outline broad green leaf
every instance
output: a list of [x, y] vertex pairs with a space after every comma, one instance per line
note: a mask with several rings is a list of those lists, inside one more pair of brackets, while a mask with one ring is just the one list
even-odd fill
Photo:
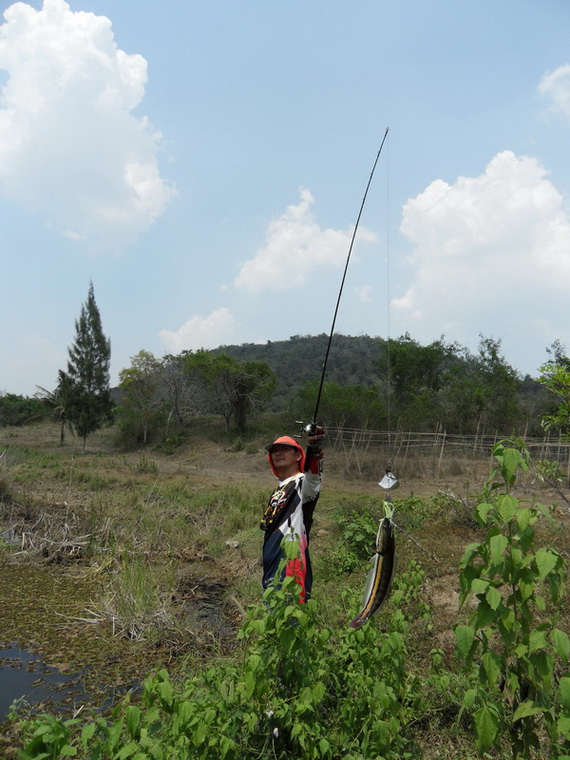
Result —
[[498, 681], [501, 671], [501, 658], [496, 654], [492, 652], [486, 652], [482, 658], [482, 664], [486, 674], [486, 681], [489, 686], [494, 686]]
[[486, 593], [486, 599], [489, 605], [493, 610], [497, 610], [502, 601], [502, 597], [499, 591], [493, 586], [489, 586]]
[[86, 746], [91, 739], [95, 733], [96, 729], [96, 723], [92, 722], [85, 725], [82, 731], [81, 736], [82, 743]]
[[508, 494], [503, 494], [498, 500], [497, 508], [500, 516], [504, 522], [509, 522], [510, 520], [516, 513], [518, 508], [518, 500]]
[[460, 625], [455, 628], [455, 635], [460, 656], [466, 659], [469, 655], [474, 640], [475, 632], [471, 626], [465, 625]]
[[486, 705], [485, 705], [475, 712], [474, 719], [477, 737], [477, 748], [480, 752], [484, 752], [491, 747], [496, 737], [498, 729], [498, 722], [496, 714]]
[[141, 713], [140, 708], [134, 705], [129, 705], [126, 710], [126, 719], [127, 727], [131, 736], [134, 738], [140, 723]]
[[471, 618], [470, 621], [476, 629], [484, 628], [488, 625], [496, 620], [497, 616], [485, 600], [481, 600], [477, 608]]
[[507, 483], [513, 483], [516, 477], [516, 472], [519, 467], [524, 470], [526, 469], [524, 460], [520, 452], [514, 448], [505, 448], [502, 457], [502, 469]]
[[489, 585], [489, 581], [479, 578], [477, 578], [472, 581], [471, 586], [471, 592], [475, 594], [484, 593]]
[[493, 505], [489, 503], [482, 503], [477, 506], [476, 511], [481, 523], [485, 524], [487, 520], [487, 516], [489, 511], [493, 509]]
[[535, 586], [534, 582], [532, 579], [532, 577], [527, 574], [527, 575], [519, 580], [519, 589], [522, 601], [524, 602], [530, 598], [534, 592]]
[[77, 748], [67, 744], [62, 747], [59, 751], [60, 756], [65, 757], [75, 757], [77, 754]]
[[570, 657], [570, 638], [567, 633], [558, 629], [553, 629], [550, 635], [554, 647], [557, 653], [563, 660], [567, 661]]
[[501, 561], [504, 552], [508, 544], [507, 538], [504, 535], [500, 534], [492, 537], [489, 542], [490, 546], [490, 557], [492, 565], [497, 565]]
[[220, 752], [221, 760], [225, 758], [230, 749], [233, 749], [234, 743], [231, 738], [225, 735], [221, 737], [220, 744]]
[[535, 652], [541, 649], [545, 649], [549, 646], [545, 635], [543, 631], [534, 630], [530, 632], [529, 643], [529, 652]]
[[469, 565], [460, 574], [459, 579], [461, 592], [460, 599], [460, 609], [466, 600], [472, 592], [471, 586], [474, 580], [478, 578], [480, 574], [479, 569]]
[[207, 730], [206, 724], [201, 722], [195, 729], [193, 733], [192, 740], [195, 746], [197, 747], [205, 741]]
[[513, 547], [510, 552], [511, 562], [512, 567], [514, 571], [518, 571], [522, 568], [523, 564], [523, 554], [521, 550], [515, 547]]
[[566, 712], [570, 712], [570, 677], [562, 677], [560, 680], [558, 692], [559, 699]]
[[463, 708], [469, 710], [471, 709], [474, 703], [477, 696], [477, 690], [473, 688], [466, 690], [463, 701]]
[[252, 671], [246, 671], [244, 678], [244, 683], [247, 695], [250, 697], [252, 696], [255, 688], [255, 677]]
[[461, 570], [466, 567], [474, 556], [476, 556], [479, 552], [480, 544], [476, 543], [471, 543], [465, 548], [464, 553], [460, 561], [459, 566]]
[[557, 723], [557, 728], [559, 733], [567, 739], [570, 739], [570, 717], [561, 716]]
[[537, 609], [542, 611], [546, 610], [546, 601], [544, 597], [539, 595], [535, 594], [534, 599]]
[[325, 686], [323, 682], [319, 681], [313, 687], [313, 699], [315, 703], [319, 703], [323, 699], [325, 692]]
[[122, 747], [116, 756], [116, 760], [126, 760], [129, 758], [133, 758], [137, 753], [139, 746], [137, 742], [129, 742], [128, 744]]
[[158, 684], [157, 691], [165, 704], [169, 705], [172, 703], [173, 697], [173, 692], [172, 685], [169, 681], [165, 681]]
[[559, 562], [559, 555], [548, 549], [539, 549], [535, 555], [535, 561], [539, 576], [541, 580], [544, 580], [548, 574], [552, 572]]
[[250, 670], [254, 672], [256, 670], [257, 670], [260, 665], [261, 661], [261, 657], [257, 654], [252, 654], [249, 659], [248, 664]]
[[532, 514], [531, 510], [527, 508], [524, 508], [517, 511], [516, 517], [517, 523], [521, 532], [526, 530], [530, 524]]
[[546, 708], [535, 702], [531, 701], [527, 701], [519, 704], [513, 716], [513, 722], [532, 715], [538, 714], [544, 712]]
[[509, 609], [502, 614], [501, 621], [502, 625], [506, 631], [511, 631], [516, 621], [515, 615], [513, 609]]
[[291, 737], [294, 738], [301, 732], [303, 728], [303, 724], [300, 722], [295, 722], [291, 731]]
[[510, 672], [507, 677], [507, 685], [511, 693], [515, 693], [519, 688], [520, 684], [518, 676], [514, 672]]
[[390, 725], [388, 721], [385, 720], [375, 721], [374, 729], [379, 741], [383, 745], [388, 745], [391, 737]]
[[330, 742], [326, 739], [322, 737], [319, 741], [319, 747], [320, 751], [323, 756], [327, 754], [329, 750], [330, 746]]
[[552, 657], [544, 650], [538, 650], [529, 655], [529, 660], [539, 675], [544, 679], [551, 680], [553, 673], [553, 668], [554, 662]]

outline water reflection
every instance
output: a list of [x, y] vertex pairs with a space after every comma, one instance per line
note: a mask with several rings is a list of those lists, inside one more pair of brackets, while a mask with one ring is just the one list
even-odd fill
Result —
[[51, 710], [58, 712], [70, 711], [82, 704], [85, 696], [80, 680], [80, 673], [64, 674], [54, 667], [47, 665], [31, 652], [20, 648], [15, 644], [11, 644], [6, 648], [0, 649], [0, 721], [5, 720], [14, 700], [21, 700], [23, 704], [33, 706], [43, 703], [48, 703]]

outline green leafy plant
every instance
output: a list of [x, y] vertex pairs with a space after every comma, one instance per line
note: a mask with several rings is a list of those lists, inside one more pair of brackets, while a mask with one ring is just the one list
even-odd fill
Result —
[[552, 411], [542, 416], [541, 424], [545, 431], [558, 431], [567, 440], [570, 434], [570, 360], [565, 354], [565, 350], [559, 341], [555, 341], [551, 348], [547, 350], [551, 357], [540, 369], [541, 374], [538, 381], [549, 390], [556, 399], [558, 406]]
[[332, 567], [334, 572], [349, 573], [362, 565], [363, 561], [370, 559], [375, 549], [376, 536], [378, 529], [378, 517], [374, 518], [369, 510], [358, 511], [353, 510], [338, 517], [337, 522], [341, 528], [341, 535], [336, 548], [333, 553], [333, 560]]
[[508, 741], [513, 758], [531, 758], [542, 747], [540, 757], [545, 757], [544, 742], [549, 744], [549, 758], [568, 758], [570, 753], [570, 678], [567, 674], [570, 655], [570, 638], [558, 625], [558, 609], [563, 593], [565, 569], [562, 557], [553, 548], [535, 548], [535, 525], [548, 511], [541, 506], [530, 506], [514, 497], [513, 490], [519, 473], [527, 471], [530, 465], [530, 457], [523, 443], [518, 441], [497, 443], [493, 451], [496, 462], [486, 485], [484, 501], [476, 507], [477, 519], [486, 532], [482, 542], [468, 545], [461, 562], [460, 585], [460, 606], [472, 600], [474, 604], [467, 623], [454, 626], [458, 653], [467, 671], [475, 677], [474, 685], [465, 692], [463, 708], [472, 714], [477, 748], [481, 754]]
[[535, 467], [538, 479], [545, 484], [555, 490], [564, 501], [568, 504], [569, 500], [564, 490], [569, 485], [567, 476], [561, 471], [559, 462], [550, 460], [543, 460], [536, 463]]

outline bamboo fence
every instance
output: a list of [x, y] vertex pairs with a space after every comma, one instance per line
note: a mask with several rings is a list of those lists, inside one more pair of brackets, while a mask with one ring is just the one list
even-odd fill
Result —
[[[327, 428], [327, 447], [337, 452], [344, 452], [347, 458], [360, 469], [360, 461], [367, 453], [381, 454], [385, 459], [397, 460], [401, 463], [411, 456], [423, 456], [438, 460], [438, 470], [443, 461], [450, 458], [467, 457], [479, 460], [490, 458], [495, 444], [509, 437], [496, 432], [492, 434], [482, 433], [474, 435], [450, 434], [443, 429], [435, 432], [391, 431], [383, 431], [364, 428]], [[534, 462], [545, 461], [557, 462], [561, 472], [566, 472], [570, 484], [570, 441], [564, 439], [562, 435], [553, 435], [549, 434], [543, 437], [524, 437], [524, 442], [528, 449]]]

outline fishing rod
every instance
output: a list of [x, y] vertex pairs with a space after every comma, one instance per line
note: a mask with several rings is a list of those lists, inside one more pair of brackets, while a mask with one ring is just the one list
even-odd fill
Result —
[[[395, 567], [395, 556], [394, 523], [392, 519], [394, 511], [391, 495], [391, 491], [399, 486], [398, 480], [388, 464], [383, 479], [377, 484], [386, 491], [383, 501], [385, 515], [379, 524], [373, 558], [373, 566], [369, 573], [365, 587], [360, 610], [350, 623], [350, 627], [357, 629], [363, 626], [381, 607], [388, 595]], [[360, 207], [351, 239], [334, 313], [326, 350], [312, 422], [304, 428], [304, 432], [310, 434], [316, 430], [318, 413], [330, 351], [340, 303], [352, 252], [360, 220], [372, 180], [390, 128], [386, 128], [381, 144], [375, 159]]]
[[311, 424], [307, 426], [307, 430], [314, 429], [317, 420], [317, 416], [323, 388], [327, 365], [340, 303], [352, 252], [360, 220], [372, 180], [385, 142], [390, 128], [387, 126], [381, 144], [375, 159], [358, 214], [352, 236], [345, 265], [334, 313], [322, 370], [316, 402]]

